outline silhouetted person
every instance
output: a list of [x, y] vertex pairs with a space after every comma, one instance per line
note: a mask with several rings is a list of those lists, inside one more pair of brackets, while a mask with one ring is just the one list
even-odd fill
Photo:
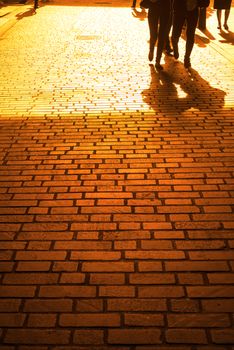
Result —
[[156, 59], [155, 68], [158, 70], [162, 70], [163, 68], [160, 63], [162, 55], [163, 50], [165, 46], [166, 39], [169, 33], [168, 29], [169, 27], [171, 12], [171, 0], [151, 0], [151, 3], [149, 7], [148, 14], [148, 20], [150, 35], [150, 44], [148, 57], [151, 62], [154, 57], [154, 48], [157, 41], [157, 46]]
[[218, 10], [217, 11], [218, 29], [221, 29], [222, 25], [221, 24], [221, 18], [222, 10], [224, 10], [224, 27], [227, 31], [229, 28], [227, 22], [229, 17], [231, 4], [232, 0], [214, 0], [214, 9]]
[[198, 4], [197, 0], [174, 0], [173, 7], [173, 20], [172, 41], [173, 49], [175, 58], [178, 59], [179, 55], [178, 42], [182, 32], [183, 26], [186, 20], [186, 46], [184, 60], [184, 64], [185, 68], [191, 67], [190, 56], [194, 45], [195, 37], [195, 32], [198, 20], [199, 13], [198, 8]]

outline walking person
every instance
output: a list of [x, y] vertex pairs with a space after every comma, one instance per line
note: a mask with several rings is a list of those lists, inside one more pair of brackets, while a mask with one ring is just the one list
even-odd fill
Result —
[[198, 20], [199, 13], [198, 6], [198, 0], [174, 0], [173, 9], [173, 20], [172, 39], [172, 43], [174, 54], [175, 59], [179, 58], [178, 42], [181, 35], [184, 24], [186, 21], [186, 44], [184, 60], [184, 65], [186, 69], [191, 67], [190, 57], [194, 45], [195, 37], [195, 33]]
[[221, 24], [221, 18], [222, 10], [224, 10], [224, 25], [223, 25], [226, 30], [230, 29], [229, 28], [227, 22], [229, 17], [232, 0], [214, 0], [214, 9], [218, 10], [217, 11], [218, 29], [221, 29], [222, 25]]
[[150, 44], [148, 57], [151, 62], [154, 57], [154, 50], [157, 41], [156, 60], [155, 67], [158, 71], [163, 69], [160, 63], [166, 40], [169, 33], [168, 29], [170, 24], [171, 8], [171, 0], [150, 0], [150, 4], [148, 12], [148, 22], [150, 34]]

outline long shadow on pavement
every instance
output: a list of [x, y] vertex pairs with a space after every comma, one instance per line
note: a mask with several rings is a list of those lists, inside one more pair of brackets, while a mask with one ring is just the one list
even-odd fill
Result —
[[34, 8], [31, 8], [27, 10], [27, 11], [19, 13], [16, 15], [16, 19], [19, 20], [24, 19], [22, 18], [28, 17], [34, 15], [35, 15], [36, 12], [35, 12]]
[[225, 40], [220, 40], [221, 43], [225, 43], [229, 44], [234, 45], [234, 33], [230, 31], [228, 32], [221, 31], [220, 34], [220, 36]]
[[222, 90], [212, 87], [206, 80], [202, 78], [196, 70], [192, 69], [190, 71], [186, 71], [182, 63], [178, 62], [174, 62], [173, 58], [168, 57], [166, 60], [165, 71], [159, 73], [155, 70], [154, 65], [150, 65], [151, 82], [149, 88], [142, 91], [143, 101], [147, 103], [156, 113], [159, 112], [167, 113], [169, 111], [178, 115], [191, 109], [199, 111], [211, 113], [221, 109], [224, 107], [225, 97], [226, 93]]

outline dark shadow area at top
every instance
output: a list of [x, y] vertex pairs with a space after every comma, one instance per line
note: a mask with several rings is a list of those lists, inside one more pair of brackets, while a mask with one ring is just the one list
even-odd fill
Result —
[[200, 111], [210, 113], [214, 112], [223, 108], [225, 102], [224, 100], [226, 93], [222, 90], [212, 87], [206, 80], [202, 78], [196, 70], [192, 69], [189, 71], [185, 70], [183, 64], [179, 62], [175, 62], [173, 58], [166, 56], [165, 63], [165, 70], [159, 73], [155, 70], [154, 65], [150, 65], [151, 80], [149, 88], [142, 91], [143, 101], [149, 105], [157, 113], [172, 113], [179, 114], [189, 110], [190, 108]]

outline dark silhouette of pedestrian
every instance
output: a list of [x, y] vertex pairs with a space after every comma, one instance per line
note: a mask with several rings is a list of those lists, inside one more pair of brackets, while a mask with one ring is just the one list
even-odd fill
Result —
[[154, 57], [154, 50], [157, 41], [156, 59], [155, 68], [158, 70], [164, 70], [160, 63], [161, 61], [162, 53], [165, 47], [165, 43], [169, 33], [169, 29], [171, 12], [171, 0], [151, 0], [148, 12], [148, 20], [150, 35], [150, 44], [148, 57], [151, 62]]
[[194, 44], [195, 38], [195, 33], [199, 15], [198, 4], [197, 0], [174, 0], [173, 5], [173, 22], [172, 37], [172, 41], [174, 56], [177, 60], [179, 57], [178, 42], [181, 35], [184, 24], [186, 21], [186, 44], [184, 60], [184, 64], [185, 68], [190, 68], [191, 66], [190, 58]]
[[224, 27], [227, 31], [229, 28], [227, 22], [229, 17], [232, 0], [214, 0], [214, 9], [218, 10], [217, 11], [218, 29], [221, 29], [222, 25], [221, 24], [221, 18], [222, 10], [224, 10]]

